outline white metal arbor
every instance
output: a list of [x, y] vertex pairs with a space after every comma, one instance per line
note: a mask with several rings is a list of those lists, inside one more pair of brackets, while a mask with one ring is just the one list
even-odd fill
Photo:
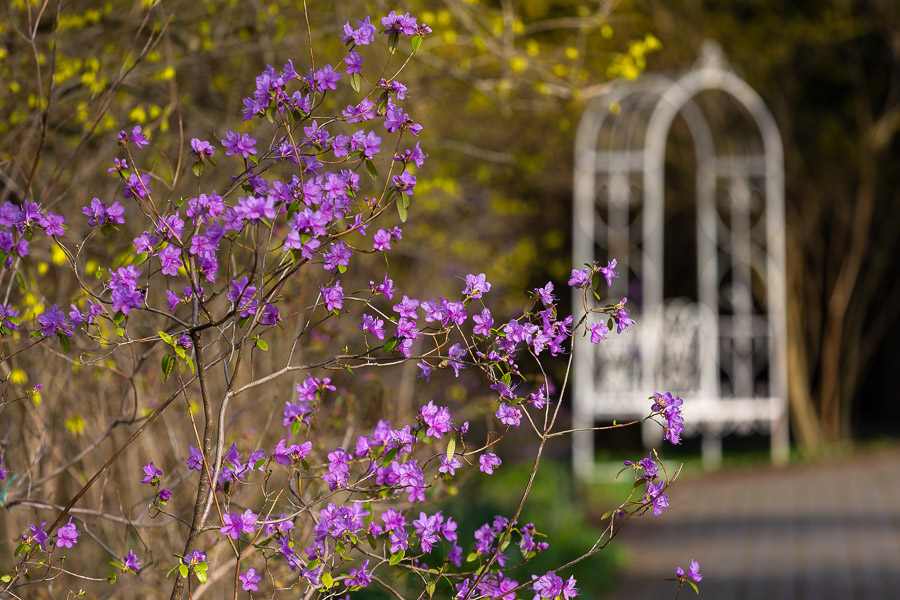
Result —
[[[589, 428], [600, 422], [646, 416], [651, 393], [668, 391], [683, 397], [686, 435], [702, 435], [704, 462], [715, 466], [721, 459], [721, 436], [731, 433], [769, 432], [773, 461], [788, 459], [788, 410], [786, 380], [786, 351], [783, 151], [777, 125], [759, 95], [727, 67], [718, 44], [706, 41], [696, 65], [677, 79], [650, 74], [615, 88], [594, 101], [579, 124], [575, 150], [573, 260], [575, 266], [617, 258], [620, 276], [609, 290], [613, 299], [629, 296], [628, 306], [638, 322], [630, 331], [594, 346], [585, 338], [578, 338], [574, 369], [574, 429]], [[663, 285], [665, 265], [680, 257], [664, 253], [666, 149], [673, 123], [680, 118], [691, 137], [696, 168], [695, 232], [678, 231], [676, 235], [696, 239], [696, 290], [686, 297], [668, 297]], [[593, 431], [578, 431], [573, 438], [575, 473], [584, 479], [594, 473]], [[752, 127], [720, 126], [723, 103]], [[657, 424], [644, 423], [643, 440], [648, 447], [662, 437]], [[581, 310], [581, 298], [575, 298], [575, 311]]]

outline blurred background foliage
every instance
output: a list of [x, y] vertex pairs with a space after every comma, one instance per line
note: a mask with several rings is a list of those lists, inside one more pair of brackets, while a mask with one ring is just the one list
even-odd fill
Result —
[[[219, 141], [237, 123], [242, 103], [266, 63], [278, 68], [290, 58], [302, 74], [310, 67], [310, 45], [317, 65], [340, 60], [342, 24], [396, 10], [408, 11], [434, 29], [400, 79], [412, 90], [407, 110], [425, 127], [419, 141], [431, 158], [421, 170], [409, 221], [389, 267], [402, 293], [455, 296], [463, 286], [452, 278], [483, 270], [495, 287], [488, 304], [501, 316], [516, 311], [530, 300], [521, 291], [553, 279], [561, 289], [570, 267], [572, 144], [581, 112], [614, 78], [635, 79], [644, 69], [674, 72], [691, 65], [704, 38], [718, 39], [731, 63], [768, 103], [781, 129], [786, 151], [791, 400], [793, 437], [808, 452], [856, 437], [895, 434], [900, 409], [892, 399], [892, 374], [900, 360], [896, 343], [900, 310], [900, 205], [897, 201], [900, 115], [900, 8], [889, 0], [731, 1], [410, 0], [401, 6], [379, 0], [332, 3], [308, 1], [310, 33], [301, 3], [295, 0], [75, 1], [5, 0], [0, 29], [0, 202], [30, 200], [67, 215], [76, 238], [88, 229], [78, 210], [95, 196], [111, 202], [122, 185], [105, 171], [116, 153], [115, 132], [141, 123], [154, 142], [140, 166], [154, 170], [156, 184], [177, 196], [191, 194], [187, 152], [190, 137]], [[65, 403], [43, 403], [39, 394], [14, 416], [41, 440], [52, 438], [71, 457], [127, 413], [137, 419], [154, 403], [156, 381], [131, 377], [114, 356], [81, 367], [47, 351], [43, 357], [61, 368], [47, 374], [72, 391]], [[37, 244], [23, 268], [25, 283], [6, 292], [31, 320], [49, 303], [74, 299], [76, 288], [61, 253]], [[399, 420], [430, 399], [417, 397], [414, 367], [366, 376], [367, 389], [345, 389], [342, 404], [364, 422], [383, 411]], [[490, 399], [474, 382], [461, 378], [427, 389], [437, 400]], [[25, 357], [0, 364], [9, 390], [33, 386], [36, 363]], [[89, 257], [88, 272], [112, 256], [130, 253], [130, 235], [120, 235]], [[64, 502], [99, 462], [100, 453], [77, 464], [84, 471], [56, 487], [55, 501]], [[225, 188], [229, 176], [224, 171], [204, 174], [204, 189]], [[462, 415], [483, 418], [487, 428], [494, 427], [483, 403], [473, 402]], [[326, 333], [312, 353], [341, 345]], [[384, 264], [370, 260], [374, 280], [383, 276]], [[7, 444], [13, 421], [7, 418], [0, 437]], [[130, 481], [138, 465], [135, 456], [123, 481]], [[147, 391], [131, 404], [129, 389]], [[380, 63], [373, 54], [364, 70]], [[135, 355], [130, 361], [159, 359]], [[561, 365], [550, 376], [561, 379]]]

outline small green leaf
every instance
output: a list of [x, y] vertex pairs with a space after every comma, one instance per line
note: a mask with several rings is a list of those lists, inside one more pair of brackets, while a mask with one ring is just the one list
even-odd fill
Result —
[[[426, 592], [428, 593], [429, 597], [432, 597], [434, 593], [435, 589], [436, 581], [438, 580], [432, 580], [426, 587]], [[421, 39], [417, 37], [413, 39]]]
[[195, 571], [195, 575], [199, 583], [204, 584], [207, 582], [208, 578], [207, 572], [205, 570], [203, 571]]
[[378, 100], [376, 104], [376, 112], [379, 114], [383, 114], [387, 106], [389, 99], [389, 93], [386, 91], [380, 95]]
[[397, 552], [392, 554], [389, 561], [389, 565], [394, 566], [401, 561], [405, 555], [405, 550], [401, 549], [401, 550]]
[[374, 535], [370, 533], [368, 534], [367, 535], [367, 539], [369, 543], [373, 550], [377, 548], [377, 541]]
[[28, 553], [31, 549], [30, 545], [24, 542], [19, 544], [14, 553], [14, 556], [17, 557], [23, 552]]
[[687, 583], [689, 583], [696, 593], [698, 595], [699, 595], [699, 591], [698, 587], [693, 581], [689, 580], [686, 579]]
[[478, 559], [478, 554], [474, 552], [469, 554], [466, 558], [466, 562], [473, 562]]
[[331, 574], [326, 572], [322, 575], [321, 580], [325, 588], [329, 589], [334, 586], [334, 582], [333, 578]]
[[383, 349], [384, 353], [387, 354], [391, 353], [398, 345], [400, 340], [396, 337], [392, 337], [384, 344]]
[[159, 329], [158, 334], [163, 341], [170, 345], [175, 345], [175, 341], [170, 335], [165, 332]]
[[411, 39], [411, 46], [413, 53], [417, 53], [421, 46], [423, 38], [417, 35]]
[[179, 574], [180, 572], [181, 577], [185, 578], [188, 577], [189, 572], [188, 567], [187, 565], [183, 564], [182, 564], [178, 566]]
[[176, 363], [174, 355], [170, 354], [167, 354], [163, 356], [161, 364], [162, 369], [163, 381], [164, 382], [167, 380], [173, 371]]
[[352, 88], [355, 92], [359, 93], [360, 89], [361, 78], [359, 73], [354, 73], [350, 75], [350, 83]]
[[16, 279], [19, 284], [20, 291], [24, 292], [26, 290], [26, 286], [24, 278], [20, 272], [16, 271]]
[[185, 362], [188, 366], [192, 374], [194, 374], [195, 373], [195, 369], [193, 361], [189, 358], [187, 358]]
[[510, 372], [506, 372], [501, 378], [501, 382], [507, 385], [508, 386], [511, 382], [511, 378], [512, 376]]
[[109, 584], [115, 584], [117, 579], [117, 576], [115, 572], [108, 574], [107, 580]]
[[113, 318], [113, 322], [117, 325], [123, 322], [125, 318], [125, 315], [121, 310], [116, 312]]
[[345, 265], [338, 265], [338, 268], [339, 272], [343, 274], [344, 273], [347, 271], [347, 266]]
[[268, 346], [267, 342], [260, 338], [256, 342], [256, 346], [261, 350], [266, 351], [268, 350]]
[[455, 451], [456, 445], [456, 438], [452, 437], [449, 441], [447, 446], [446, 455], [447, 460], [450, 461], [452, 458]]
[[202, 163], [199, 162], [195, 162], [192, 166], [192, 171], [195, 176], [199, 178], [202, 172]]
[[391, 32], [389, 36], [389, 41], [388, 39], [390, 52], [392, 54], [395, 52], [399, 42], [399, 34], [396, 30]]
[[124, 337], [124, 329], [120, 327], [119, 327], [117, 328], [116, 329], [116, 334], [120, 337]]
[[61, 348], [64, 354], [68, 354], [70, 350], [71, 346], [71, 341], [69, 337], [62, 333], [58, 333], [57, 336], [59, 340]]
[[387, 455], [384, 458], [383, 465], [389, 465], [394, 459], [396, 457], [400, 447], [398, 446], [389, 451]]
[[377, 168], [371, 160], [367, 159], [365, 161], [367, 171], [369, 175], [373, 180], [378, 180], [378, 175]]
[[408, 207], [398, 200], [396, 204], [400, 220], [405, 223], [408, 217]]
[[346, 551], [346, 548], [342, 542], [337, 542], [335, 545], [335, 551], [339, 554], [337, 555], [343, 556]]
[[292, 423], [291, 428], [291, 432], [294, 436], [298, 435], [302, 425], [302, 421], [301, 420], [297, 420]]
[[274, 119], [275, 117], [276, 111], [275, 107], [271, 106], [268, 106], [265, 111], [265, 115], [267, 119], [270, 123], [274, 123]]
[[8, 574], [6, 574], [1, 577], [0, 576], [0, 581], [2, 581], [4, 583], [9, 583], [12, 579], [12, 577]]
[[253, 470], [259, 470], [268, 460], [268, 458], [263, 458], [256, 461], [253, 466]]

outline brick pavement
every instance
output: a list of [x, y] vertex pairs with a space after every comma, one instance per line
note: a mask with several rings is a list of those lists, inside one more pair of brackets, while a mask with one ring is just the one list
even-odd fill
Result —
[[[700, 586], [701, 597], [710, 600], [784, 600], [873, 599], [900, 600], [900, 450], [895, 448], [850, 457], [782, 468], [764, 468], [680, 478], [669, 491], [671, 508], [658, 518], [650, 514], [630, 524], [617, 540], [630, 552], [627, 572], [615, 592], [608, 599], [633, 600], [674, 598], [675, 583], [660, 581], [659, 577], [672, 577], [676, 565], [687, 568], [692, 557], [698, 560], [705, 577]], [[682, 589], [681, 600], [695, 596], [693, 589]]]

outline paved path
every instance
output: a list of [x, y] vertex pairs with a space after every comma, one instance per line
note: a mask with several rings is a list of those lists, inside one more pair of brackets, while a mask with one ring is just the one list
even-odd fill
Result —
[[[900, 600], [900, 451], [895, 447], [888, 451], [860, 454], [853, 457], [779, 469], [769, 468], [680, 478], [669, 491], [671, 508], [658, 518], [650, 514], [632, 523], [619, 540], [630, 552], [628, 571], [612, 600], [673, 599], [676, 584], [658, 579], [673, 576], [675, 566], [687, 567], [692, 557], [698, 560], [705, 577], [700, 586], [700, 598], [708, 600], [782, 600], [873, 599]], [[684, 588], [680, 600], [696, 597], [692, 589]]]

